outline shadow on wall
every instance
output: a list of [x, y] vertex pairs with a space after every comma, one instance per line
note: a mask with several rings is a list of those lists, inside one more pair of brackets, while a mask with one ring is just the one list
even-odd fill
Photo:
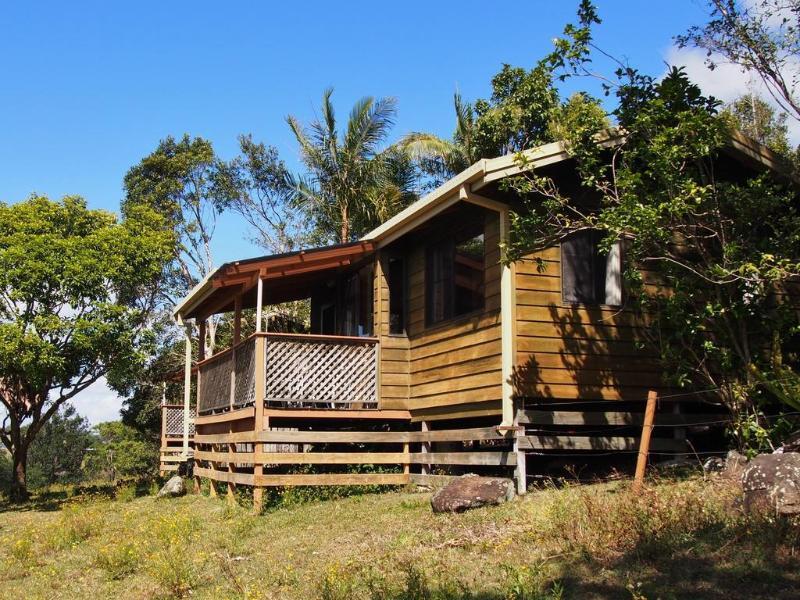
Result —
[[[620, 442], [601, 435], [576, 439], [568, 434], [582, 435], [581, 426], [591, 424], [591, 432], [601, 434], [608, 428], [607, 434], [617, 436], [636, 436], [640, 431], [640, 424], [621, 412], [609, 414], [608, 400], [618, 402], [612, 406], [615, 411], [642, 410], [649, 389], [661, 387], [661, 371], [657, 357], [643, 348], [644, 328], [640, 317], [629, 309], [614, 310], [602, 307], [557, 305], [553, 303], [537, 309], [541, 312], [547, 311], [548, 321], [519, 319], [518, 330], [524, 344], [512, 376], [515, 397], [522, 399], [522, 405], [537, 412], [535, 427], [538, 432], [538, 442], [550, 449], [618, 450]], [[567, 422], [556, 412], [571, 412]]]

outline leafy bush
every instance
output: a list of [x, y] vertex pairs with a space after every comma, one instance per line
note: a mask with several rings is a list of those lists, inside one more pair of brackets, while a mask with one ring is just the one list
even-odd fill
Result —
[[98, 529], [102, 529], [102, 521], [98, 512], [85, 504], [80, 503], [69, 504], [63, 508], [58, 523], [47, 532], [46, 544], [53, 549], [64, 549], [76, 546], [89, 539]]
[[64, 405], [42, 427], [29, 448], [27, 464], [28, 469], [27, 476], [29, 488], [39, 488], [56, 483], [74, 483], [82, 478], [82, 464], [88, 449], [94, 445], [96, 440], [89, 427], [88, 421], [77, 413], [72, 405]]
[[118, 421], [99, 424], [96, 428], [98, 440], [95, 450], [86, 461], [86, 471], [89, 476], [112, 478], [123, 477], [141, 477], [155, 475], [158, 468], [158, 445], [147, 438], [137, 430]]

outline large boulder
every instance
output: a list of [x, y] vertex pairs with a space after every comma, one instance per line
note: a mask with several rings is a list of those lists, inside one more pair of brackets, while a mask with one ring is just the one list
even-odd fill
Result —
[[473, 474], [467, 474], [452, 481], [435, 493], [431, 499], [431, 506], [434, 513], [462, 512], [469, 509], [477, 508], [488, 505], [497, 505], [512, 499], [515, 495], [515, 487], [512, 479], [491, 477], [484, 477]]
[[800, 514], [800, 454], [796, 453], [780, 453], [758, 455], [749, 462], [742, 475], [742, 487], [744, 495], [744, 509], [748, 512], [763, 510], [773, 511], [782, 515], [791, 515]]
[[776, 453], [787, 453], [791, 452], [796, 453], [800, 452], [800, 432], [796, 432], [788, 437], [783, 443], [776, 451]]
[[157, 498], [165, 498], [182, 496], [186, 494], [186, 487], [183, 478], [179, 475], [175, 475], [165, 483], [165, 484], [157, 494]]

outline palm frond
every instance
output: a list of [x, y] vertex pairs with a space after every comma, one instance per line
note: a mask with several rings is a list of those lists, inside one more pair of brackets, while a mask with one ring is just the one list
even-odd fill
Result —
[[394, 119], [396, 112], [396, 101], [392, 98], [383, 98], [376, 101], [370, 97], [365, 97], [356, 102], [351, 112], [347, 130], [342, 146], [354, 157], [363, 159], [368, 158], [377, 153], [377, 146], [385, 139], [394, 123]]

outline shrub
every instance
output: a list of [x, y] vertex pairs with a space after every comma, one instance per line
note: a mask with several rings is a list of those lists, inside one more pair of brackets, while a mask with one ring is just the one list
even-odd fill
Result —
[[11, 556], [20, 563], [26, 563], [33, 555], [33, 541], [28, 532], [24, 532], [22, 535], [9, 541], [8, 545]]
[[546, 563], [542, 562], [529, 566], [501, 565], [506, 578], [503, 588], [503, 597], [507, 600], [560, 600], [563, 596], [563, 588], [559, 582], [551, 583]]
[[117, 501], [128, 502], [133, 501], [137, 496], [137, 489], [136, 485], [132, 484], [125, 484], [117, 488], [115, 494], [115, 498]]
[[96, 529], [102, 528], [101, 517], [96, 511], [83, 504], [67, 504], [62, 510], [59, 521], [47, 531], [46, 545], [53, 549], [58, 550], [76, 546], [90, 538]]
[[141, 556], [137, 542], [128, 542], [115, 540], [97, 549], [95, 555], [95, 566], [104, 571], [109, 579], [116, 580], [121, 579], [135, 572]]
[[569, 487], [553, 495], [541, 525], [545, 537], [559, 541], [565, 550], [604, 561], [632, 552], [648, 556], [654, 551], [665, 552], [684, 546], [702, 532], [706, 536], [716, 531], [721, 531], [735, 519], [730, 510], [735, 492], [719, 483], [714, 493], [710, 493], [701, 480], [691, 480], [670, 485], [648, 487], [635, 495], [626, 486], [613, 491], [597, 489], [593, 487]]
[[194, 515], [178, 514], [173, 514], [161, 519], [156, 525], [154, 532], [155, 548], [148, 558], [148, 571], [152, 578], [170, 594], [175, 597], [184, 597], [199, 581], [199, 569], [196, 561], [204, 558], [192, 551], [191, 543], [199, 526], [199, 521]]

